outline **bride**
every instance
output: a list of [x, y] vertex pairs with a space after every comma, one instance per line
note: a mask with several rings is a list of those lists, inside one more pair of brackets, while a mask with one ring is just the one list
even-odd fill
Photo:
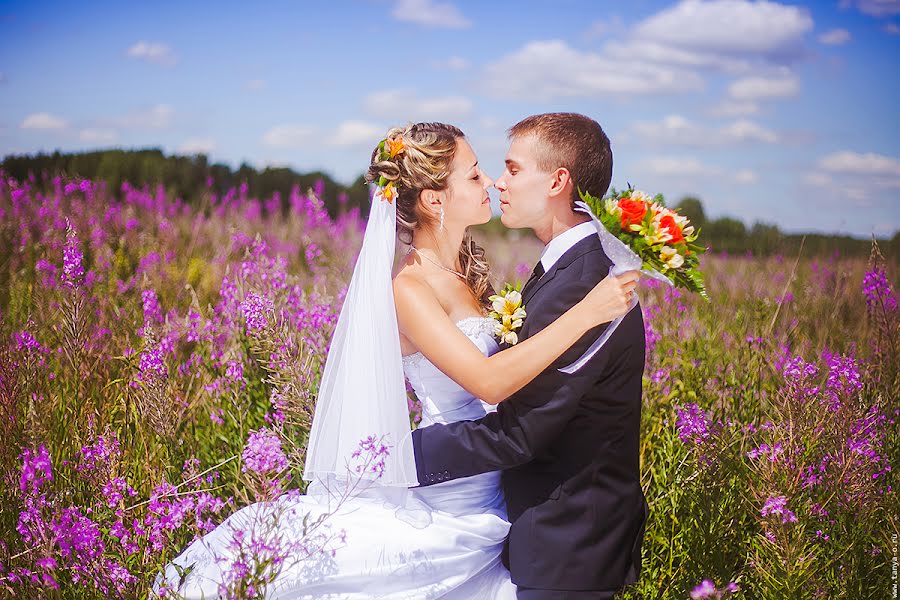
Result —
[[[626, 313], [637, 275], [604, 278], [584, 299], [539, 333], [501, 351], [494, 336], [494, 321], [486, 316], [492, 291], [483, 251], [466, 232], [468, 226], [487, 222], [492, 217], [487, 191], [494, 182], [484, 173], [462, 131], [444, 123], [419, 123], [391, 129], [373, 153], [366, 180], [378, 184], [361, 250], [332, 341], [322, 379], [308, 447], [304, 479], [311, 481], [306, 495], [288, 493], [271, 503], [260, 502], [240, 509], [212, 531], [188, 546], [155, 581], [153, 590], [168, 597], [209, 598], [225, 593], [226, 567], [236, 561], [235, 532], [278, 511], [277, 539], [301, 555], [308, 549], [304, 540], [321, 522], [340, 532], [341, 547], [299, 560], [276, 561], [277, 570], [264, 592], [266, 598], [407, 599], [420, 598], [515, 599], [515, 588], [500, 558], [509, 527], [498, 471], [417, 488], [404, 376], [423, 405], [421, 426], [480, 418], [529, 382], [589, 330]], [[383, 441], [376, 466], [356, 474], [366, 485], [351, 484], [347, 474], [365, 439]], [[392, 277], [395, 241], [397, 237], [410, 248]], [[441, 340], [421, 352], [409, 338]]]

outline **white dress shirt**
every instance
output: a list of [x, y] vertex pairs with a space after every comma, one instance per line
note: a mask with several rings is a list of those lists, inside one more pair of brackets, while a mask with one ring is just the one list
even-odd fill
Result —
[[597, 235], [597, 231], [593, 221], [587, 221], [569, 229], [552, 239], [545, 247], [541, 255], [540, 260], [546, 274], [563, 254], [580, 241], [590, 235]]

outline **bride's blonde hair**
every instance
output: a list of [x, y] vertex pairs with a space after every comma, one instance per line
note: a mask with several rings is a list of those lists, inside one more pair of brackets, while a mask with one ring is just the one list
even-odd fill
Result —
[[[366, 178], [368, 182], [378, 181], [382, 176], [399, 190], [396, 200], [398, 237], [404, 244], [411, 244], [413, 231], [420, 226], [432, 223], [432, 219], [418, 210], [418, 198], [423, 190], [446, 190], [451, 163], [457, 148], [457, 140], [466, 137], [458, 127], [442, 123], [417, 123], [389, 129], [384, 139], [400, 138], [405, 146], [405, 150], [389, 160], [380, 160], [382, 153], [378, 146], [374, 149]], [[459, 261], [468, 286], [475, 298], [484, 304], [488, 304], [488, 296], [493, 293], [490, 283], [490, 268], [484, 256], [484, 251], [467, 232], [462, 242], [459, 252]]]

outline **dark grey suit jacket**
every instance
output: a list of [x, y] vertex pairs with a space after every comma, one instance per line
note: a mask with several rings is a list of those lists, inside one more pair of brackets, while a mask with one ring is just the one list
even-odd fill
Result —
[[[511, 526], [503, 558], [514, 583], [521, 587], [558, 590], [613, 591], [636, 581], [641, 567], [641, 547], [649, 511], [640, 485], [639, 441], [642, 382], [645, 353], [644, 327], [640, 307], [634, 308], [599, 352], [575, 374], [562, 374], [557, 369], [575, 361], [599, 336], [607, 325], [593, 329], [533, 381], [501, 403], [497, 411], [477, 420], [425, 427], [412, 432], [419, 483], [423, 486], [500, 469]], [[608, 275], [611, 264], [595, 235], [575, 243], [539, 280], [526, 286], [522, 300], [527, 314], [519, 337], [524, 340], [556, 319]]]

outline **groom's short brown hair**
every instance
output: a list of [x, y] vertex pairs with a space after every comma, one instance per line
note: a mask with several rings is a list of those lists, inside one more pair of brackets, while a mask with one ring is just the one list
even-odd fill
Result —
[[527, 117], [507, 130], [510, 138], [534, 136], [537, 147], [538, 166], [544, 171], [553, 171], [558, 168], [567, 168], [574, 185], [572, 202], [580, 199], [578, 189], [599, 198], [605, 195], [611, 183], [613, 158], [609, 139], [598, 123], [586, 116], [576, 113], [546, 113]]

